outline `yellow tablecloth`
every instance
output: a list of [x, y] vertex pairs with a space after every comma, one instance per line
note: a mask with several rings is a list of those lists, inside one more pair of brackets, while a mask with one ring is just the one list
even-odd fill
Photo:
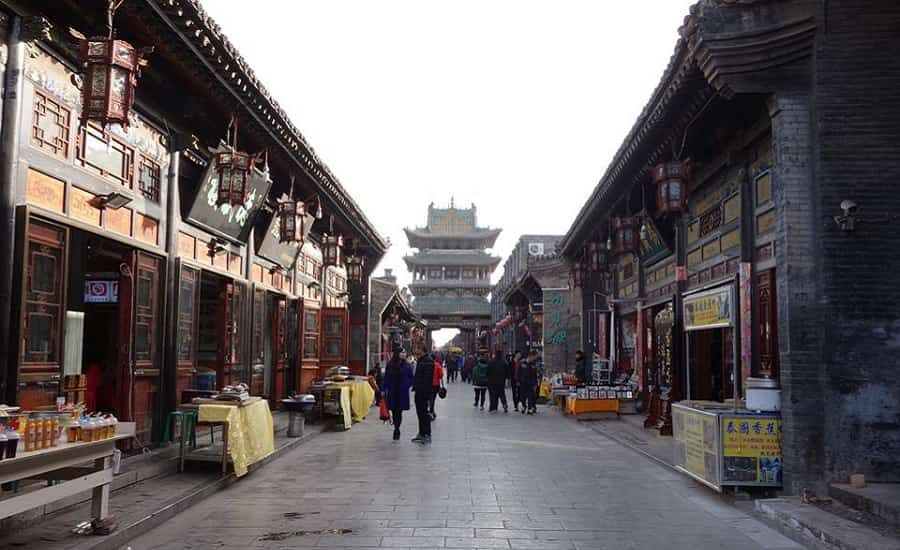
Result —
[[366, 378], [361, 380], [349, 380], [341, 382], [335, 382], [336, 386], [349, 388], [350, 394], [349, 398], [352, 416], [352, 421], [359, 422], [364, 420], [371, 409], [374, 402], [375, 392]]
[[198, 422], [207, 422], [226, 423], [228, 449], [234, 468], [235, 474], [239, 477], [247, 474], [248, 466], [265, 458], [274, 452], [274, 430], [273, 419], [266, 400], [260, 400], [246, 406], [207, 404], [199, 405]]

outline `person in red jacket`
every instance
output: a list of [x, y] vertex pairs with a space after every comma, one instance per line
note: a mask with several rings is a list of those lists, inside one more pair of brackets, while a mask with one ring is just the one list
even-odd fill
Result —
[[443, 356], [437, 355], [434, 360], [433, 389], [432, 393], [430, 397], [429, 410], [432, 420], [436, 420], [436, 415], [435, 406], [439, 390], [440, 389], [443, 377]]

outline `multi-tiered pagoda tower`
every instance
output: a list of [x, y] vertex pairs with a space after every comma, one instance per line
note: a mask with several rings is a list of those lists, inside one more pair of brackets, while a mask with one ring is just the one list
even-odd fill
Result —
[[487, 298], [491, 289], [490, 276], [501, 260], [485, 251], [492, 248], [502, 229], [477, 227], [476, 206], [466, 209], [458, 209], [451, 200], [451, 207], [444, 209], [429, 205], [426, 228], [405, 229], [410, 247], [419, 250], [404, 258], [409, 270], [413, 275], [413, 281], [409, 286], [415, 298], [413, 304], [414, 309], [428, 324], [429, 331], [441, 328], [457, 328], [472, 334], [480, 327], [489, 325], [491, 316], [490, 304]]

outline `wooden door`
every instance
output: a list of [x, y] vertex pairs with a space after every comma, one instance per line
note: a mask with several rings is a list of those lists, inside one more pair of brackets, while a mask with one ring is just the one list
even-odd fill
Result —
[[320, 310], [305, 301], [302, 313], [302, 320], [301, 357], [300, 390], [305, 391], [313, 381], [319, 377], [320, 323]]
[[184, 402], [183, 391], [190, 389], [196, 366], [196, 361], [198, 321], [197, 312], [198, 308], [200, 277], [200, 270], [183, 264], [179, 258], [178, 272], [179, 276], [179, 282], [177, 298], [177, 328], [176, 395], [176, 403]]
[[275, 400], [279, 400], [286, 397], [285, 388], [285, 374], [287, 349], [285, 340], [287, 333], [285, 325], [287, 321], [286, 300], [282, 297], [278, 296], [274, 296], [273, 302], [274, 308], [273, 314], [272, 337], [272, 359], [274, 374], [272, 395], [270, 397]]
[[289, 299], [286, 314], [285, 332], [286, 358], [286, 394], [289, 395], [297, 391], [300, 386], [300, 344], [302, 337], [302, 299]]
[[117, 311], [118, 315], [117, 338], [117, 352], [116, 387], [117, 416], [121, 421], [135, 421], [133, 402], [131, 392], [134, 386], [133, 342], [134, 338], [135, 274], [137, 267], [137, 251], [130, 251], [119, 266], [118, 302]]
[[[62, 372], [62, 327], [66, 301], [67, 249], [69, 238], [68, 230], [64, 227], [30, 218], [27, 227], [22, 281], [23, 285], [21, 315], [21, 330], [18, 377], [17, 404], [26, 410], [55, 409], [55, 400], [59, 393], [59, 382]], [[13, 238], [8, 235], [3, 238]]]
[[324, 372], [330, 367], [338, 365], [347, 365], [348, 340], [348, 308], [323, 308], [322, 313], [322, 331], [320, 357], [320, 372]]
[[244, 299], [246, 292], [246, 284], [229, 280], [225, 284], [225, 310], [223, 315], [225, 340], [224, 344], [223, 375], [219, 383], [219, 388], [237, 383], [243, 379], [242, 342], [242, 315]]
[[[144, 444], [149, 444], [152, 438], [154, 421], [156, 416], [160, 376], [161, 372], [158, 362], [160, 302], [160, 274], [162, 270], [162, 261], [158, 258], [142, 252], [137, 252], [133, 292], [134, 296], [133, 360], [132, 395], [133, 416], [136, 423], [137, 438]], [[120, 308], [122, 298], [120, 285]]]
[[251, 395], [258, 396], [262, 396], [264, 388], [265, 353], [264, 326], [265, 328], [265, 291], [260, 288], [254, 287], [253, 292], [252, 321], [252, 338], [251, 371], [250, 383]]

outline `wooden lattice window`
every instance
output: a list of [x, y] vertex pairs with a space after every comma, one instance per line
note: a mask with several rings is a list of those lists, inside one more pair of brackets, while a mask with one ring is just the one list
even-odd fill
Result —
[[70, 125], [71, 113], [69, 109], [40, 92], [35, 91], [34, 99], [32, 133], [31, 141], [33, 146], [59, 157], [67, 158], [70, 139]]
[[96, 172], [100, 175], [130, 187], [133, 175], [134, 153], [132, 149], [109, 133], [89, 124], [83, 128], [79, 137], [77, 156], [82, 166]]
[[138, 181], [139, 187], [139, 191], [145, 198], [154, 202], [159, 202], [161, 179], [161, 170], [160, 165], [147, 157], [141, 156], [140, 159]]

